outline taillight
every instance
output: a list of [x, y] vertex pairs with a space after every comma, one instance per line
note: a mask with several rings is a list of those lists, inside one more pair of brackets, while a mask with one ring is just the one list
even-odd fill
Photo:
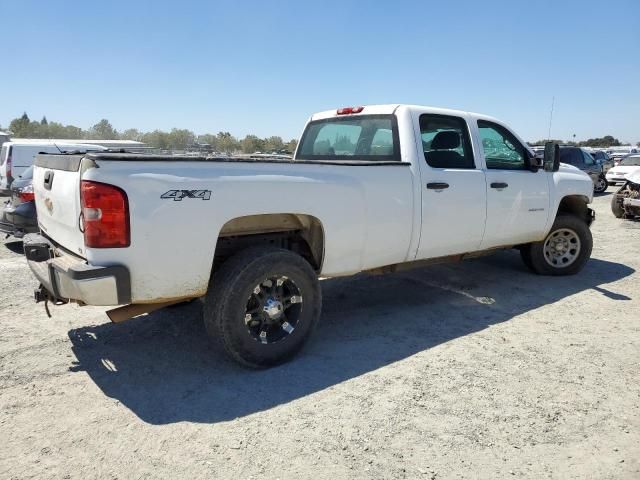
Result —
[[24, 187], [19, 190], [19, 197], [22, 202], [25, 202], [34, 201], [35, 199], [33, 188], [33, 184], [31, 184]]
[[337, 115], [341, 115], [354, 114], [360, 113], [364, 110], [364, 106], [360, 106], [356, 107], [347, 107], [341, 108], [337, 110]]
[[87, 180], [81, 180], [81, 199], [85, 246], [92, 248], [121, 248], [130, 246], [130, 234], [128, 200], [125, 191], [115, 186]]

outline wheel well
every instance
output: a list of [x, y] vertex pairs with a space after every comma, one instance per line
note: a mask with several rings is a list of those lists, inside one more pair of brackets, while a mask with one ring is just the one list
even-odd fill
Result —
[[308, 261], [317, 272], [321, 271], [324, 251], [324, 231], [321, 223], [316, 217], [300, 214], [264, 214], [239, 217], [229, 221], [221, 228], [216, 247], [213, 266], [214, 270], [228, 258], [241, 250], [258, 245], [269, 245], [290, 250], [299, 254]]
[[562, 198], [558, 208], [558, 214], [562, 213], [574, 215], [585, 220], [589, 225], [592, 221], [592, 216], [590, 213], [588, 205], [588, 198], [581, 195], [570, 195]]

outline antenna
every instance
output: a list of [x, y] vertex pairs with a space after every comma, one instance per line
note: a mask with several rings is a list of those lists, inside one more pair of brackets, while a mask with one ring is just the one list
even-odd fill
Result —
[[57, 150], [58, 148], [59, 153], [62, 154], [64, 153], [57, 145], [54, 141], [53, 144], [56, 148]]
[[551, 140], [551, 131], [553, 114], [555, 98], [553, 95], [552, 100], [550, 114], [549, 125], [548, 136], [548, 140]]

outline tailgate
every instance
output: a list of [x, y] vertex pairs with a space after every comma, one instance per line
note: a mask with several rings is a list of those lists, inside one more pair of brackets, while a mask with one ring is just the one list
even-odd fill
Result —
[[39, 226], [45, 234], [55, 242], [71, 252], [84, 256], [84, 236], [80, 228], [80, 215], [81, 211], [80, 200], [80, 168], [83, 155], [66, 155], [40, 154], [36, 156], [33, 178], [33, 185]]

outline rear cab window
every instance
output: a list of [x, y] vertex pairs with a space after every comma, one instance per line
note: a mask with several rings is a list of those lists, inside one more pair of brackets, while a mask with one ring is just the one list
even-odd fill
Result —
[[304, 132], [296, 154], [296, 160], [330, 160], [337, 161], [341, 160], [354, 161], [400, 161], [400, 153], [397, 122], [395, 115], [359, 115], [355, 116], [335, 117], [309, 122]]

